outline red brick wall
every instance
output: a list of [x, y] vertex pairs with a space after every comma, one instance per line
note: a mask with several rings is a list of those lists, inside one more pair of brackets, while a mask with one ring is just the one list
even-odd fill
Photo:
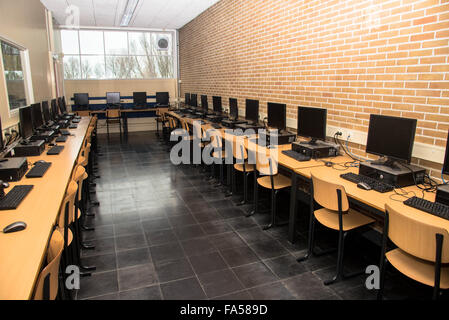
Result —
[[[236, 97], [242, 107], [246, 98], [259, 99], [264, 113], [267, 101], [286, 103], [288, 107], [287, 118], [295, 119], [298, 105], [328, 108], [328, 125], [367, 132], [369, 115], [373, 113], [414, 118], [418, 119], [416, 142], [445, 147], [449, 124], [449, 0], [397, 0], [391, 1], [369, 0], [222, 0], [180, 30], [180, 43], [181, 95], [185, 92], [211, 95], [221, 95], [226, 102], [228, 97]], [[439, 170], [440, 165], [425, 163], [427, 167]]]

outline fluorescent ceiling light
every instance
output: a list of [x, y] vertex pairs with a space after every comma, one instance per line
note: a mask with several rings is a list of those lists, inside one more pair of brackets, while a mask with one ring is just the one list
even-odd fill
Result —
[[120, 26], [122, 27], [126, 27], [130, 25], [129, 24], [136, 10], [139, 0], [127, 0], [127, 4], [122, 18]]

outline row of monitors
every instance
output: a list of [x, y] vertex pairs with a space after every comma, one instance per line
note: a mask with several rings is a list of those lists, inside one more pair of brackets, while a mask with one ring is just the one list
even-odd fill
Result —
[[[89, 93], [74, 93], [74, 104], [81, 107], [85, 107], [89, 106]], [[139, 106], [147, 106], [147, 92], [133, 92], [133, 101], [134, 105]], [[106, 103], [109, 105], [119, 105], [121, 102], [121, 94], [118, 92], [106, 92]], [[156, 92], [156, 104], [161, 105], [169, 105], [169, 92]]]
[[[410, 162], [412, 154], [414, 140], [416, 132], [417, 120], [404, 118], [376, 115], [371, 115], [366, 150], [367, 153], [389, 157], [393, 159]], [[297, 124], [297, 132], [298, 136], [307, 137], [313, 140], [326, 140], [327, 109], [304, 107], [298, 107]], [[286, 104], [268, 103], [268, 127], [282, 130], [286, 130]], [[255, 123], [259, 122], [259, 101], [246, 99], [246, 120]], [[234, 119], [238, 119], [238, 110], [237, 99], [229, 98], [230, 113], [230, 117]], [[221, 97], [213, 97], [214, 112], [222, 112]], [[186, 104], [195, 106], [196, 94], [186, 94]], [[207, 96], [201, 96], [202, 104], [202, 109], [207, 109]], [[449, 154], [447, 157], [447, 170], [449, 173]]]

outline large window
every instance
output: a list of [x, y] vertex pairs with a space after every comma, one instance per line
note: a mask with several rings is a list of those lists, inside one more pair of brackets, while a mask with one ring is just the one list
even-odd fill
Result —
[[70, 30], [62, 30], [61, 34], [64, 57], [64, 75], [66, 80], [79, 79], [142, 79], [165, 78], [174, 78], [174, 63], [173, 32], [137, 32], [115, 31], [82, 30], [78, 31]]

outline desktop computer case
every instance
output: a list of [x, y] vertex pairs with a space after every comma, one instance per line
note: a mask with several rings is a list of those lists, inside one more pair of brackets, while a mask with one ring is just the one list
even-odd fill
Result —
[[417, 184], [420, 184], [424, 182], [424, 177], [426, 173], [426, 169], [413, 165], [407, 165], [408, 168], [402, 166], [399, 164], [396, 165], [400, 168], [396, 170], [387, 166], [379, 165], [375, 165], [370, 162], [365, 162], [360, 164], [359, 174], [362, 175], [373, 178], [380, 181], [394, 186], [397, 188], [402, 188], [410, 186], [415, 185], [415, 179]]
[[447, 205], [449, 205], [449, 185], [443, 185], [438, 187], [436, 195], [436, 202]]
[[11, 151], [11, 155], [14, 157], [40, 156], [44, 151], [45, 149], [45, 141], [43, 140], [39, 140], [37, 141], [33, 141], [31, 142], [27, 145], [23, 145], [19, 144]]
[[292, 145], [292, 150], [299, 153], [311, 158], [315, 159], [335, 157], [339, 155], [340, 149], [338, 145], [328, 143], [320, 141], [317, 141], [316, 145], [312, 145], [304, 142], [294, 142]]
[[19, 157], [15, 158], [8, 158], [8, 161], [0, 163], [0, 180], [8, 182], [20, 181], [23, 176], [24, 176], [28, 169], [28, 163], [27, 158]]

